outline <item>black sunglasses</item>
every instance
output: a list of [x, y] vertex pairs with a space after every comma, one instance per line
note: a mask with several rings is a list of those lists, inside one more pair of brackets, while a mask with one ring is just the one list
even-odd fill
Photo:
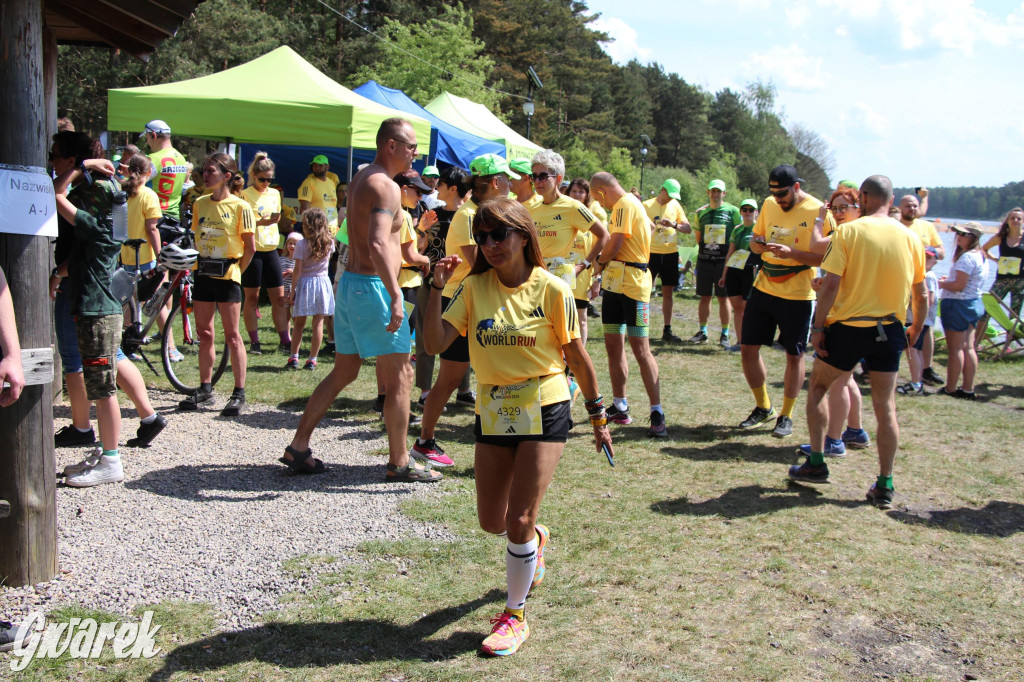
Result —
[[773, 197], [778, 198], [786, 196], [791, 191], [792, 187], [791, 186], [783, 189], [772, 189], [770, 188], [769, 192]]
[[556, 175], [550, 174], [546, 172], [538, 173], [529, 174], [529, 177], [536, 182], [542, 182], [548, 179], [557, 177]]
[[515, 232], [516, 230], [505, 225], [502, 225], [489, 231], [474, 231], [473, 238], [477, 245], [484, 246], [490, 237], [496, 243], [500, 243], [504, 241], [510, 232]]
[[747, 206], [749, 207], [741, 207], [741, 212], [754, 212], [754, 208]]
[[276, 178], [272, 176], [270, 177], [258, 177], [255, 179], [259, 182], [263, 182], [267, 183], [274, 182]]

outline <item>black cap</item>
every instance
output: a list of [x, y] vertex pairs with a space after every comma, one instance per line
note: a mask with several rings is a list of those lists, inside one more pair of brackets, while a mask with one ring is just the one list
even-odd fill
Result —
[[797, 183], [804, 183], [803, 179], [799, 177], [799, 174], [794, 166], [786, 164], [781, 164], [772, 169], [769, 175], [769, 187], [774, 188], [782, 188], [789, 187]]
[[412, 170], [408, 170], [395, 176], [394, 180], [400, 187], [407, 186], [415, 187], [425, 193], [429, 194], [435, 191], [430, 186], [423, 182], [418, 172]]

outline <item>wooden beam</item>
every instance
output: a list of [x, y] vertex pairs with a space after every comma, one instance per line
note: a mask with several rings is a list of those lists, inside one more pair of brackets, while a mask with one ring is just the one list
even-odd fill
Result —
[[132, 26], [122, 17], [115, 18], [109, 15], [98, 15], [71, 5], [60, 0], [47, 0], [52, 10], [59, 13], [79, 26], [87, 29], [112, 46], [120, 48], [137, 57], [146, 58], [151, 55], [156, 45], [166, 36], [162, 35], [156, 36], [152, 30], [137, 22]]

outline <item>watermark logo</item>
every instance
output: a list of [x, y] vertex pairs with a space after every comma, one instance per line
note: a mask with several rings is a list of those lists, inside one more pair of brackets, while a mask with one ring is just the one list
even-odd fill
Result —
[[152, 626], [153, 611], [145, 611], [140, 623], [111, 621], [99, 622], [92, 618], [72, 618], [66, 622], [47, 623], [42, 613], [37, 611], [32, 613], [24, 625], [30, 629], [31, 633], [14, 647], [10, 667], [15, 673], [24, 670], [35, 659], [55, 659], [69, 652], [71, 659], [98, 659], [105, 646], [109, 643], [116, 659], [134, 658], [151, 658], [160, 652], [160, 648], [155, 646], [155, 636], [162, 626]]

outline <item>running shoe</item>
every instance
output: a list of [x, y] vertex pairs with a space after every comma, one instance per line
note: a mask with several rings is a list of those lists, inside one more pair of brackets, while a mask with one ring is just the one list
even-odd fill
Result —
[[299, 361], [298, 356], [292, 356], [287, 360], [285, 367], [287, 369], [299, 369]]
[[[422, 395], [416, 400], [421, 410], [424, 408], [426, 400], [426, 396]], [[447, 412], [447, 407], [443, 406], [441, 412], [443, 413]]]
[[606, 417], [608, 421], [621, 425], [627, 425], [633, 423], [629, 413], [628, 407], [623, 410], [619, 410], [614, 404], [606, 409]]
[[667, 427], [665, 423], [665, 417], [663, 412], [651, 411], [649, 419], [651, 425], [648, 430], [648, 436], [656, 438], [667, 438]]
[[149, 423], [141, 422], [138, 428], [136, 437], [128, 440], [127, 445], [131, 447], [147, 447], [167, 425], [167, 419], [161, 415], [156, 414], [155, 419]]
[[708, 337], [706, 333], [702, 331], [698, 331], [696, 334], [689, 339], [689, 343], [697, 345], [706, 343], [708, 341]]
[[231, 395], [221, 412], [221, 416], [235, 416], [239, 415], [246, 405], [246, 400], [243, 393], [239, 393], [236, 389]]
[[476, 404], [476, 393], [472, 391], [469, 391], [464, 393], [458, 393], [455, 398], [456, 403], [473, 406], [477, 405]]
[[662, 341], [670, 343], [681, 343], [683, 340], [672, 332], [670, 328], [666, 328], [663, 332]]
[[803, 464], [791, 466], [789, 470], [789, 478], [794, 481], [800, 481], [814, 483], [829, 483], [829, 471], [826, 463], [819, 466], [810, 465], [809, 457]]
[[882, 488], [877, 487], [877, 483], [871, 485], [866, 495], [866, 499], [880, 509], [887, 510], [892, 508], [894, 489]]
[[764, 408], [756, 407], [744, 421], [739, 424], [739, 428], [744, 429], [751, 429], [763, 426], [776, 417], [776, 411], [772, 405], [768, 409]]
[[775, 426], [771, 433], [772, 436], [778, 438], [784, 438], [792, 435], [793, 429], [793, 422], [791, 418], [784, 415], [778, 417]]
[[933, 385], [941, 385], [945, 383], [945, 379], [939, 375], [937, 373], [931, 366], [923, 370], [922, 377], [924, 382]]
[[726, 350], [730, 351], [731, 352], [740, 352], [741, 350], [741, 345], [739, 344], [733, 344], [735, 345], [730, 345]]
[[508, 656], [515, 653], [530, 635], [529, 624], [506, 612], [502, 612], [490, 620], [493, 627], [491, 633], [483, 642], [480, 650], [485, 654], [493, 656]]
[[96, 442], [95, 431], [91, 426], [88, 431], [82, 432], [72, 425], [68, 425], [58, 430], [54, 435], [54, 443], [55, 447], [77, 447], [90, 445]]
[[410, 411], [409, 422], [410, 426], [420, 425], [422, 422], [422, 417], [418, 414], [414, 412]]
[[725, 349], [729, 349], [731, 347], [730, 342], [730, 336], [726, 333], [721, 333], [719, 341], [719, 345]]
[[912, 381], [896, 387], [896, 392], [901, 395], [916, 396], [920, 396], [925, 394], [922, 383], [915, 385]]
[[957, 388], [953, 393], [946, 392], [944, 388], [941, 393], [954, 398], [971, 401], [976, 401], [976, 396], [975, 392], [969, 392], [965, 391], [961, 388]]
[[71, 487], [91, 487], [103, 484], [121, 482], [124, 478], [123, 470], [120, 457], [113, 457], [101, 456], [96, 464], [83, 470], [68, 475], [65, 479], [65, 484]]
[[315, 370], [318, 364], [315, 358], [309, 358], [304, 365], [303, 368], [307, 370]]
[[436, 443], [435, 439], [431, 438], [424, 441], [417, 439], [409, 453], [411, 457], [422, 463], [431, 465], [437, 467], [448, 467], [454, 465], [454, 460], [446, 454], [444, 450]]
[[550, 537], [550, 533], [548, 528], [542, 524], [538, 524], [535, 526], [538, 542], [537, 556], [535, 574], [531, 586], [531, 590], [537, 587], [543, 582], [546, 572], [546, 566], [544, 556], [544, 550]]
[[291, 352], [291, 340], [285, 342], [279, 342], [279, 351], [290, 354]]
[[102, 445], [97, 445], [82, 461], [76, 464], [66, 465], [60, 475], [65, 477], [81, 473], [90, 469], [98, 464], [103, 452]]
[[172, 363], [176, 363], [180, 362], [184, 360], [184, 355], [176, 348], [171, 348], [168, 353], [168, 358]]
[[587, 316], [590, 318], [600, 318], [601, 316], [593, 304], [588, 304]]
[[25, 641], [32, 637], [35, 632], [33, 628], [28, 625], [22, 624], [17, 624], [7, 621], [0, 621], [0, 652], [6, 652], [14, 649], [16, 645]]
[[378, 412], [383, 412], [384, 406], [387, 397], [383, 394], [378, 394], [373, 404], [373, 411]]
[[870, 446], [871, 440], [865, 429], [857, 429], [847, 428], [842, 435], [842, 442], [848, 447], [854, 449], [865, 449]]
[[261, 344], [258, 342], [250, 342], [249, 354], [258, 356], [262, 354]]
[[[844, 443], [841, 439], [832, 439], [826, 435], [823, 455], [826, 457], [841, 458], [846, 456], [846, 447]], [[811, 452], [811, 448], [810, 444], [802, 444], [797, 453], [809, 456]]]
[[213, 401], [213, 393], [205, 391], [200, 387], [184, 399], [179, 402], [179, 409], [187, 411], [197, 410], [199, 406]]

